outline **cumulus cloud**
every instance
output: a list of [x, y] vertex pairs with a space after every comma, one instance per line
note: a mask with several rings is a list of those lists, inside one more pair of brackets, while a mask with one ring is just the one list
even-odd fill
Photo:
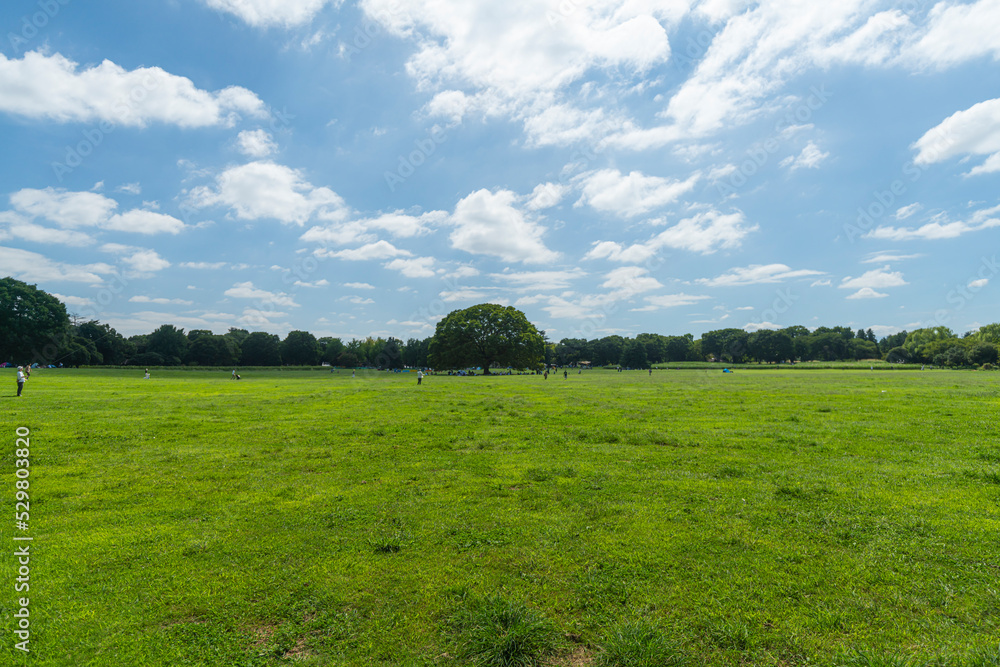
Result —
[[886, 293], [880, 293], [870, 287], [865, 287], [860, 289], [856, 292], [846, 297], [846, 299], [852, 300], [865, 299], [884, 298], [890, 296]]
[[814, 142], [809, 142], [798, 156], [790, 156], [782, 160], [779, 164], [780, 167], [787, 167], [791, 171], [795, 171], [799, 169], [806, 168], [816, 169], [830, 155], [829, 152], [822, 152]]
[[650, 296], [645, 299], [648, 305], [641, 307], [632, 309], [633, 312], [652, 312], [664, 309], [693, 305], [712, 297], [700, 295], [689, 295], [685, 293], [679, 293], [677, 294]]
[[[107, 230], [150, 235], [164, 233], [177, 234], [185, 229], [184, 222], [171, 216], [142, 209], [133, 209], [121, 214], [113, 213], [118, 204], [115, 200], [94, 192], [73, 192], [49, 187], [42, 190], [26, 188], [14, 193], [10, 197], [11, 204], [21, 214], [35, 218], [41, 218], [64, 228], [94, 227]], [[81, 235], [68, 234], [68, 238], [82, 239]]]
[[455, 228], [450, 237], [452, 247], [469, 253], [495, 256], [509, 262], [540, 263], [557, 260], [560, 254], [548, 249], [542, 240], [545, 230], [539, 223], [531, 219], [515, 205], [519, 198], [515, 193], [505, 190], [494, 192], [480, 190], [469, 195], [458, 202], [449, 222]]
[[246, 282], [237, 283], [231, 288], [225, 291], [224, 295], [230, 297], [240, 299], [254, 299], [267, 306], [292, 307], [299, 307], [292, 297], [282, 292], [272, 292], [255, 287], [251, 281]]
[[105, 263], [99, 263], [84, 265], [77, 265], [54, 261], [41, 254], [20, 249], [0, 247], [0, 265], [6, 274], [23, 281], [31, 283], [76, 282], [99, 284], [103, 282], [102, 275], [114, 273], [114, 268]]
[[943, 214], [934, 220], [919, 227], [911, 228], [887, 226], [881, 226], [867, 233], [863, 238], [868, 238], [892, 241], [925, 240], [935, 240], [956, 238], [969, 233], [1000, 227], [1000, 206], [975, 211], [967, 221], [950, 221]]
[[218, 205], [228, 206], [237, 218], [246, 220], [273, 219], [286, 224], [303, 225], [312, 218], [334, 221], [344, 219], [349, 212], [343, 199], [329, 188], [312, 186], [300, 171], [269, 161], [255, 161], [247, 164], [228, 168], [217, 177], [215, 189], [203, 186], [193, 189], [189, 194], [190, 205], [200, 208]]
[[872, 290], [877, 289], [901, 286], [908, 284], [903, 278], [902, 272], [891, 272], [888, 265], [880, 269], [874, 269], [865, 273], [858, 277], [845, 277], [839, 286], [842, 289], [850, 289], [863, 290], [867, 288]]
[[116, 255], [119, 262], [126, 267], [125, 276], [138, 278], [149, 277], [156, 272], [161, 271], [171, 266], [170, 262], [160, 256], [155, 250], [114, 243], [107, 243], [100, 247], [100, 251]]
[[[232, 14], [250, 25], [257, 27], [281, 26], [287, 28], [299, 26], [309, 23], [331, 0], [202, 0], [211, 8]], [[341, 0], [332, 0], [334, 4], [340, 4]]]
[[363, 261], [387, 259], [397, 257], [407, 257], [412, 255], [411, 252], [398, 248], [386, 241], [378, 241], [360, 247], [355, 249], [347, 249], [335, 252], [327, 251], [319, 251], [321, 256], [341, 259], [351, 261]]
[[587, 276], [585, 272], [580, 269], [558, 271], [537, 271], [519, 272], [513, 271], [491, 274], [490, 277], [496, 282], [518, 290], [564, 290], [569, 288], [573, 282]]
[[199, 89], [189, 79], [171, 74], [157, 67], [140, 68], [129, 71], [107, 59], [97, 66], [81, 69], [79, 65], [58, 53], [49, 55], [38, 51], [25, 53], [22, 59], [9, 59], [0, 53], [0, 88], [6, 92], [0, 99], [0, 111], [30, 118], [41, 118], [57, 122], [107, 122], [117, 125], [144, 127], [152, 123], [163, 123], [186, 127], [230, 126], [241, 116], [264, 117], [268, 115], [263, 103], [256, 95], [247, 89], [233, 86], [213, 93]]
[[973, 176], [983, 174], [1000, 172], [1000, 98], [978, 103], [965, 110], [957, 112], [926, 133], [914, 144], [917, 154], [914, 160], [917, 165], [929, 165], [965, 155], [987, 155], [986, 160], [971, 170], [968, 175]]
[[786, 265], [777, 263], [766, 265], [753, 265], [735, 268], [717, 277], [709, 279], [697, 279], [697, 283], [712, 287], [725, 287], [761, 284], [776, 283], [791, 279], [810, 276], [823, 275], [823, 271], [809, 270], [794, 270]]
[[582, 195], [577, 205], [587, 204], [596, 210], [613, 213], [625, 217], [633, 217], [675, 202], [683, 195], [691, 191], [701, 176], [697, 173], [683, 181], [644, 175], [640, 172], [633, 171], [626, 175], [615, 169], [606, 169], [581, 175], [576, 179], [582, 191]]
[[237, 147], [240, 152], [249, 157], [254, 158], [263, 158], [277, 151], [277, 146], [268, 132], [262, 129], [241, 131], [237, 138]]
[[418, 257], [420, 258], [401, 259], [395, 259], [385, 264], [385, 268], [398, 271], [404, 276], [410, 278], [422, 278], [433, 277], [436, 275], [433, 269], [435, 262], [434, 258], [430, 257]]

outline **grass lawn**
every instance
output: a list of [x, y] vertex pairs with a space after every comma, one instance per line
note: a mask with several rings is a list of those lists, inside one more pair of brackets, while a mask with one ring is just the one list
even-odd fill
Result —
[[[244, 371], [238, 383], [225, 371], [154, 370], [150, 381], [134, 370], [39, 370], [16, 399], [12, 372], [0, 398], [5, 416], [0, 529], [0, 665], [435, 665], [504, 664], [479, 645], [525, 632], [539, 665], [1000, 665], [1000, 441], [997, 423], [1000, 375], [983, 372], [770, 369], [723, 374], [720, 368], [642, 372], [470, 378], [431, 376], [418, 388], [414, 374]], [[16, 564], [13, 536], [31, 535], [30, 655], [15, 649]], [[14, 529], [15, 427], [30, 427], [30, 531]]]

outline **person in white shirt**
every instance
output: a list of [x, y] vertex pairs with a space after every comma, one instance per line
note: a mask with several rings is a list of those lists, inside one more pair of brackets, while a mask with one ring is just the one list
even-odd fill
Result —
[[23, 368], [19, 366], [17, 369], [17, 395], [19, 398], [22, 394], [22, 392], [26, 378]]

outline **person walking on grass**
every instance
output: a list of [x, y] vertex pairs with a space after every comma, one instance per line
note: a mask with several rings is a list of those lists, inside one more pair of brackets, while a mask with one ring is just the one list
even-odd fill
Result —
[[417, 377], [417, 382], [418, 386], [422, 384], [423, 374], [422, 370], [418, 370]]
[[23, 367], [19, 366], [17, 369], [17, 395], [19, 398], [22, 394], [22, 392], [26, 378]]

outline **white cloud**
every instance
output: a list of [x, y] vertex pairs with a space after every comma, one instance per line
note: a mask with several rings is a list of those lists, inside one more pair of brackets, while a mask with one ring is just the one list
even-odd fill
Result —
[[227, 264], [224, 262], [216, 262], [212, 263], [208, 262], [184, 262], [178, 265], [182, 268], [201, 270], [214, 270], [224, 268]]
[[989, 278], [981, 278], [983, 279], [972, 280], [967, 286], [973, 289], [980, 289], [986, 286], [990, 282]]
[[564, 290], [569, 288], [573, 282], [588, 275], [580, 269], [574, 269], [566, 271], [543, 271], [494, 273], [489, 276], [496, 282], [505, 284], [517, 290]]
[[919, 203], [915, 203], [899, 208], [894, 215], [896, 220], [903, 220], [908, 218], [915, 214], [922, 208]]
[[581, 187], [582, 195], [577, 205], [589, 204], [593, 209], [614, 213], [623, 217], [633, 217], [675, 202], [683, 195], [691, 191], [701, 176], [697, 172], [685, 181], [681, 181], [644, 175], [640, 172], [633, 171], [626, 175], [614, 168], [585, 173], [575, 179]]
[[130, 246], [116, 243], [107, 243], [98, 248], [103, 252], [117, 255], [119, 262], [127, 267], [126, 276], [140, 278], [149, 277], [154, 273], [170, 267], [171, 263], [159, 255], [155, 250]]
[[[261, 289], [255, 287], [251, 281], [237, 283], [231, 288], [225, 291], [224, 295], [229, 297], [241, 299], [254, 299], [267, 306], [294, 307], [299, 306], [292, 297], [282, 292], [271, 292]], [[283, 313], [277, 316], [283, 316]]]
[[553, 207], [560, 203], [570, 190], [569, 186], [565, 184], [548, 182], [535, 187], [525, 206], [528, 209], [534, 211], [541, 210]]
[[514, 206], [519, 197], [511, 191], [501, 190], [494, 193], [484, 189], [472, 193], [457, 203], [455, 211], [450, 220], [455, 229], [450, 236], [452, 247], [474, 254], [496, 256], [508, 262], [540, 263], [558, 260], [559, 254], [548, 249], [542, 240], [545, 229]]
[[320, 279], [312, 282], [297, 280], [293, 283], [294, 286], [299, 287], [312, 288], [316, 288], [325, 287], [330, 285], [329, 281], [325, 279]]
[[112, 214], [119, 204], [114, 200], [94, 192], [71, 192], [50, 187], [43, 190], [25, 188], [9, 196], [11, 204], [20, 212], [33, 217], [39, 217], [55, 223], [64, 228], [93, 227], [109, 230], [151, 235], [161, 233], [177, 234], [186, 228], [183, 222], [169, 215], [138, 209], [133, 209], [122, 214]]
[[142, 190], [140, 183], [127, 183], [129, 184], [124, 184], [118, 187], [116, 191], [139, 196]]
[[[72, 247], [83, 247], [94, 243], [94, 239], [86, 233], [62, 229], [55, 229], [38, 225], [25, 221], [17, 221], [11, 223], [7, 229], [12, 237], [35, 243], [64, 245]], [[0, 222], [5, 217], [0, 214]]]
[[634, 295], [658, 289], [662, 287], [661, 283], [649, 274], [647, 269], [639, 267], [621, 267], [610, 272], [605, 276], [606, 280], [601, 284], [601, 288], [610, 289], [615, 294], [616, 298], [629, 298]]
[[[758, 225], [746, 226], [743, 212], [737, 211], [726, 215], [714, 210], [700, 212], [682, 220], [644, 242], [626, 247], [616, 242], [602, 241], [596, 242], [591, 250], [585, 255], [584, 259], [604, 259], [624, 263], [642, 263], [666, 248], [674, 249], [710, 255], [720, 249], [731, 249], [739, 247], [744, 237], [758, 229]], [[665, 222], [661, 219], [652, 221], [655, 225]]]
[[432, 229], [447, 220], [448, 216], [447, 212], [441, 211], [431, 211], [418, 216], [409, 215], [398, 210], [391, 213], [382, 214], [376, 217], [359, 220], [357, 224], [366, 229], [372, 228], [385, 230], [395, 237], [408, 238], [430, 233]]
[[277, 146], [268, 132], [262, 129], [241, 131], [237, 138], [237, 147], [240, 152], [252, 158], [263, 158], [277, 151]]
[[[866, 288], [884, 288], [902, 286], [908, 284], [904, 279], [901, 272], [890, 272], [888, 265], [881, 269], [874, 269], [865, 273], [858, 277], [845, 277], [839, 286], [842, 289], [854, 289], [863, 290]], [[863, 297], [853, 297], [856, 298], [865, 298]]]
[[107, 122], [116, 125], [144, 127], [151, 123], [164, 123], [186, 127], [231, 126], [241, 114], [254, 117], [267, 117], [263, 102], [253, 93], [245, 88], [231, 87], [213, 93], [199, 89], [189, 79], [171, 74], [157, 67], [141, 68], [129, 71], [108, 60], [96, 66], [80, 70], [78, 64], [57, 53], [50, 55], [36, 51], [26, 53], [21, 60], [9, 59], [0, 53], [0, 88], [6, 92], [0, 99], [0, 111], [32, 118], [42, 118], [58, 122]]
[[83, 297], [63, 295], [58, 293], [53, 292], [52, 295], [69, 307], [83, 308], [84, 307], [92, 307], [96, 305], [92, 299]]
[[348, 213], [346, 205], [341, 197], [327, 187], [316, 187], [306, 181], [301, 172], [270, 161], [257, 161], [229, 168], [217, 177], [215, 190], [205, 187], [196, 188], [190, 192], [190, 203], [197, 207], [220, 205], [229, 206], [237, 218], [250, 220], [265, 219], [274, 219], [286, 224], [302, 225], [313, 217], [334, 221], [344, 219]]
[[134, 296], [129, 298], [129, 302], [136, 303], [149, 303], [161, 305], [192, 305], [194, 302], [186, 300], [173, 298], [139, 296]]
[[968, 221], [948, 221], [945, 215], [939, 216], [939, 219], [925, 224], [917, 228], [912, 228], [881, 226], [867, 233], [863, 238], [868, 238], [894, 241], [951, 239], [969, 233], [1000, 227], [1000, 206], [976, 211]]
[[728, 272], [712, 279], [697, 279], [697, 283], [712, 287], [724, 287], [774, 283], [800, 277], [823, 275], [823, 271], [807, 270], [793, 270], [785, 264], [772, 264], [768, 265], [754, 265], [732, 269]]
[[395, 259], [385, 264], [385, 268], [398, 271], [404, 276], [410, 278], [420, 278], [433, 277], [436, 275], [433, 269], [435, 262], [434, 258], [430, 257], [419, 257], [421, 258], [403, 259]]
[[712, 297], [696, 295], [690, 295], [683, 293], [678, 294], [651, 296], [645, 299], [649, 305], [639, 308], [631, 309], [635, 312], [653, 312], [662, 309], [693, 305]]
[[115, 214], [102, 224], [102, 228], [109, 230], [145, 234], [149, 235], [162, 233], [177, 234], [185, 229], [184, 223], [180, 220], [169, 215], [137, 209], [133, 209], [122, 214]]
[[114, 268], [104, 263], [85, 265], [75, 265], [54, 261], [40, 254], [20, 249], [0, 247], [0, 264], [6, 274], [28, 283], [49, 283], [63, 281], [98, 284], [104, 282], [99, 274], [111, 274]]
[[365, 290], [377, 289], [372, 285], [367, 283], [357, 282], [350, 282], [346, 283], [343, 283], [343, 286], [353, 289], [367, 289]]
[[474, 288], [470, 289], [464, 289], [448, 291], [443, 291], [438, 294], [441, 300], [448, 303], [460, 301], [483, 301], [493, 297], [490, 293], [481, 288]]
[[984, 56], [992, 56], [993, 60], [1000, 60], [1000, 39], [995, 28], [1000, 24], [1000, 4], [993, 0], [980, 0], [963, 4], [953, 1], [936, 3], [930, 11], [926, 23], [926, 27], [906, 48], [900, 59], [905, 63], [916, 61], [927, 67], [942, 69]]
[[798, 156], [790, 156], [782, 160], [779, 164], [780, 167], [788, 167], [790, 171], [794, 171], [804, 168], [818, 168], [820, 164], [830, 155], [829, 152], [822, 152], [814, 142], [809, 142]]
[[[209, 7], [232, 14], [249, 24], [256, 27], [281, 26], [288, 28], [303, 25], [310, 22], [332, 0], [203, 0]], [[339, 5], [341, 0], [335, 0], [334, 4]]]
[[323, 256], [331, 257], [351, 261], [362, 261], [386, 259], [403, 256], [409, 256], [413, 254], [408, 251], [400, 249], [385, 241], [377, 241], [377, 242], [365, 245], [356, 249], [350, 249], [334, 252], [324, 252]]
[[856, 292], [846, 297], [846, 299], [853, 300], [865, 299], [884, 298], [889, 296], [888, 294], [875, 291], [872, 287], [863, 287]]
[[978, 103], [963, 111], [957, 112], [926, 133], [914, 144], [917, 154], [914, 161], [919, 165], [928, 165], [944, 161], [962, 155], [988, 155], [987, 160], [982, 164], [972, 169], [968, 175], [975, 175], [1000, 172], [1000, 98]]
[[882, 264], [920, 258], [923, 254], [912, 254], [906, 255], [894, 253], [876, 253], [861, 261], [861, 263], [872, 264]]
[[65, 228], [90, 227], [98, 227], [107, 220], [117, 206], [117, 202], [100, 194], [89, 192], [68, 192], [64, 190], [48, 187], [43, 190], [25, 188], [9, 196], [11, 204], [18, 210], [29, 215], [44, 218]]

